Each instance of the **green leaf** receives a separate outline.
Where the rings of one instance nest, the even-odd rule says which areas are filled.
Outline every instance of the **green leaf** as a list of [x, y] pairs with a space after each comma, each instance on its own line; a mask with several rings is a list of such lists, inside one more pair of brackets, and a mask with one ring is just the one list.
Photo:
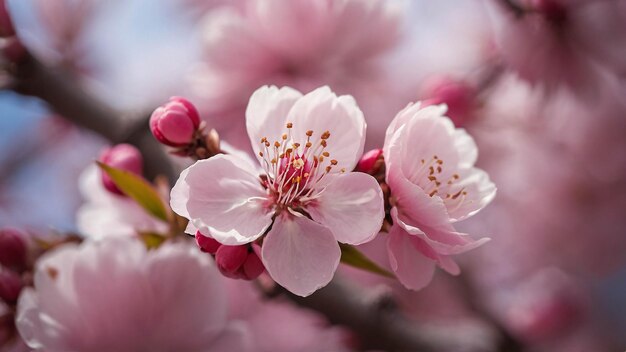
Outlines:
[[131, 198], [150, 214], [159, 219], [167, 222], [167, 212], [162, 200], [152, 185], [142, 178], [130, 172], [112, 167], [97, 161], [98, 166], [105, 172], [107, 173], [118, 188], [125, 194]]
[[396, 278], [393, 274], [381, 267], [377, 264], [368, 258], [362, 253], [354, 247], [349, 245], [339, 243], [342, 255], [341, 256], [341, 262], [347, 265], [377, 274], [390, 278]]

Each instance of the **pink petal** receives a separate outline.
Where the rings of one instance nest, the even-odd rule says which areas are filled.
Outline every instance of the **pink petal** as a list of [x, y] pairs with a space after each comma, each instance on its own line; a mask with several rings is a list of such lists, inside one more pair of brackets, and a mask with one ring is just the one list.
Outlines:
[[244, 244], [253, 241], [264, 234], [271, 223], [272, 213], [266, 206], [266, 199], [267, 195], [254, 171], [248, 169], [247, 164], [232, 156], [224, 155], [218, 155], [209, 159], [199, 161], [189, 167], [185, 179], [180, 179], [171, 191], [171, 204], [185, 203], [189, 218], [197, 229], [207, 229], [209, 234], [220, 243], [228, 245]]
[[327, 141], [328, 145], [325, 150], [330, 153], [330, 159], [338, 160], [338, 165], [333, 169], [337, 172], [343, 168], [348, 171], [353, 170], [362, 154], [364, 148], [366, 125], [363, 114], [351, 96], [342, 96], [338, 97], [326, 85], [307, 94], [296, 102], [289, 113], [288, 120], [293, 123], [293, 140], [302, 144], [307, 141], [306, 132], [310, 130], [314, 131], [311, 140], [314, 144], [325, 131], [330, 131], [330, 137]]
[[258, 154], [262, 150], [260, 140], [265, 137], [272, 143], [275, 141], [282, 141], [281, 136], [287, 131], [286, 127], [287, 117], [290, 110], [296, 101], [303, 96], [301, 93], [294, 89], [287, 87], [278, 88], [274, 86], [263, 86], [255, 91], [250, 98], [246, 111], [246, 125], [251, 144], [257, 158], [260, 158]]
[[448, 207], [448, 213], [452, 222], [459, 221], [472, 216], [481, 210], [492, 201], [496, 194], [496, 186], [491, 182], [487, 173], [482, 170], [473, 167], [471, 168], [462, 170], [458, 172], [460, 179], [459, 186], [464, 188], [467, 193], [463, 202], [458, 206], [452, 207]]
[[415, 248], [411, 241], [411, 236], [398, 226], [393, 226], [390, 231], [387, 246], [391, 267], [399, 281], [408, 289], [417, 290], [421, 289], [428, 285], [433, 278], [435, 267], [435, 261], [426, 257]]
[[337, 241], [355, 245], [361, 244], [372, 240], [380, 230], [384, 216], [384, 202], [382, 192], [375, 178], [364, 173], [354, 172], [353, 173], [334, 175], [330, 176], [330, 181], [316, 201], [306, 209], [313, 219], [331, 230]]
[[399, 213], [397, 208], [392, 208], [391, 213], [394, 223], [410, 234], [418, 236], [422, 239], [439, 255], [451, 255], [463, 253], [476, 248], [489, 241], [489, 238], [482, 238], [478, 240], [474, 240], [465, 233], [456, 232], [452, 226], [444, 228], [438, 227], [431, 227], [427, 225], [418, 225], [411, 219]]
[[339, 263], [341, 254], [339, 247], [331, 231], [327, 228], [303, 216], [297, 216], [289, 214], [284, 214], [276, 218], [271, 230], [264, 241], [262, 249], [262, 259], [269, 274], [276, 282], [298, 296], [307, 296], [330, 282]]

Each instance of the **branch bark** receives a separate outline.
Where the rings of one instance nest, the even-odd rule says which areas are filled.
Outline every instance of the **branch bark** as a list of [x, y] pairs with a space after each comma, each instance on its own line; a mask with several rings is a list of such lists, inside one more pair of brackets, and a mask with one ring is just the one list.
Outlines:
[[[277, 286], [277, 294], [284, 295], [298, 305], [315, 310], [327, 317], [331, 323], [347, 326], [358, 335], [363, 346], [369, 349], [408, 351], [458, 351], [481, 352], [510, 351], [511, 341], [507, 334], [496, 325], [483, 328], [465, 329], [461, 331], [454, 327], [438, 327], [418, 325], [404, 316], [388, 302], [368, 299], [359, 289], [351, 286], [346, 282], [336, 278], [326, 287], [306, 298], [298, 297]], [[90, 95], [67, 73], [57, 69], [47, 67], [29, 55], [28, 57], [11, 71], [14, 79], [13, 90], [19, 93], [40, 98], [51, 106], [56, 112], [77, 125], [97, 133], [113, 143], [127, 142], [138, 147], [144, 156], [147, 176], [151, 178], [159, 174], [167, 176], [171, 182], [175, 180], [176, 174], [172, 165], [166, 154], [147, 128], [147, 116], [141, 120], [125, 118], [123, 114], [108, 107]]]
[[170, 180], [174, 180], [176, 174], [166, 154], [159, 144], [152, 136], [148, 128], [148, 115], [140, 118], [125, 116], [121, 113], [110, 108], [86, 92], [76, 81], [72, 79], [70, 74], [59, 69], [48, 68], [28, 54], [21, 62], [13, 67], [11, 71], [14, 80], [11, 88], [20, 94], [37, 97], [49, 104], [52, 109], [65, 118], [73, 123], [96, 133], [114, 143], [129, 143], [135, 145], [143, 154], [146, 166], [145, 171], [147, 177], [151, 179], [160, 174], [167, 175]]

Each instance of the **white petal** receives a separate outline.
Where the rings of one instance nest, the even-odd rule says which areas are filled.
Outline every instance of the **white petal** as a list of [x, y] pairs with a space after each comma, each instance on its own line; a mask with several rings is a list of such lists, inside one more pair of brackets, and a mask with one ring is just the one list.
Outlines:
[[281, 141], [281, 136], [287, 132], [286, 126], [288, 113], [297, 100], [302, 97], [301, 93], [294, 89], [287, 87], [278, 88], [274, 86], [263, 86], [255, 91], [250, 98], [246, 111], [246, 125], [249, 138], [255, 154], [259, 158], [259, 152], [262, 151], [260, 140], [265, 137], [272, 143], [275, 141]]
[[329, 228], [339, 242], [355, 245], [361, 244], [372, 240], [380, 230], [384, 216], [384, 202], [382, 192], [376, 179], [369, 175], [357, 172], [334, 175], [328, 176], [331, 180], [316, 201], [306, 209], [313, 219]]
[[326, 151], [330, 153], [328, 160], [333, 159], [338, 160], [338, 165], [333, 169], [336, 173], [343, 168], [348, 171], [352, 170], [356, 165], [363, 152], [365, 139], [366, 125], [363, 114], [351, 96], [342, 96], [338, 97], [325, 85], [307, 94], [296, 102], [289, 113], [288, 120], [293, 123], [293, 141], [304, 145], [307, 139], [306, 132], [311, 129], [313, 133], [311, 140], [314, 144], [319, 141], [320, 136], [326, 131], [330, 131], [330, 137], [327, 141]]
[[171, 204], [185, 203], [189, 218], [197, 229], [207, 228], [211, 236], [223, 244], [232, 245], [242, 244], [251, 242], [263, 235], [271, 223], [272, 211], [266, 207], [266, 192], [261, 185], [258, 177], [253, 170], [248, 170], [247, 163], [239, 161], [236, 157], [225, 155], [218, 155], [209, 159], [198, 161], [188, 169], [187, 175], [183, 181], [179, 180], [171, 192]]
[[263, 262], [270, 276], [279, 284], [295, 294], [301, 296], [308, 296], [330, 282], [339, 263], [341, 254], [339, 247], [331, 231], [327, 228], [303, 216], [294, 216], [285, 214], [277, 217], [262, 246], [262, 256]]

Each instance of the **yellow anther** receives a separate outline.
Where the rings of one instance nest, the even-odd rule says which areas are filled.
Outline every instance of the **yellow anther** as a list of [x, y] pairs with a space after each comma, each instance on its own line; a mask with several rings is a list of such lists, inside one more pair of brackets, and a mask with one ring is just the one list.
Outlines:
[[305, 144], [306, 148], [310, 148], [312, 145], [312, 143], [310, 142], [308, 142]]
[[330, 137], [330, 133], [329, 131], [325, 131], [324, 134], [323, 132], [320, 138], [323, 140], [325, 140], [329, 138]]
[[283, 134], [282, 137], [283, 140], [286, 140], [288, 136], [286, 135], [288, 134]]
[[326, 151], [322, 153], [323, 156], [328, 157], [329, 157], [330, 153]]
[[287, 122], [286, 125], [287, 128], [292, 128], [293, 126], [294, 125], [290, 122]]
[[306, 130], [306, 134], [309, 138], [310, 137], [313, 135], [313, 131], [312, 130], [308, 130], [307, 132]]
[[331, 165], [337, 165], [338, 161], [334, 159], [333, 159], [330, 161]]

